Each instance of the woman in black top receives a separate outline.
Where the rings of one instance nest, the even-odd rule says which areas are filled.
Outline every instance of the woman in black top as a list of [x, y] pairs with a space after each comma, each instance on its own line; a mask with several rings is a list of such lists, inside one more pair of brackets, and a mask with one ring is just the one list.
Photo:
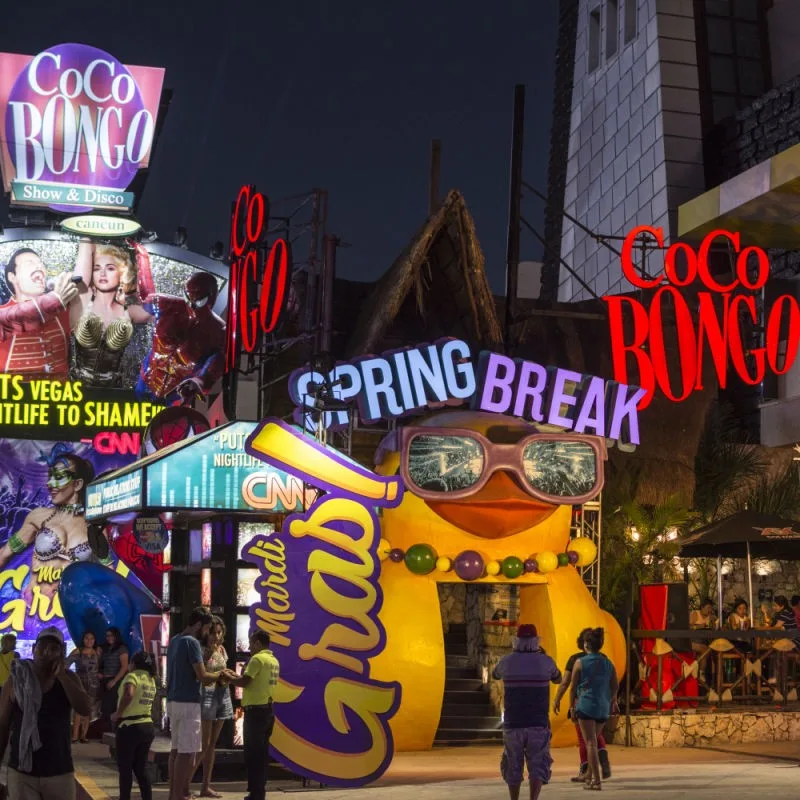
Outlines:
[[103, 716], [110, 725], [110, 716], [116, 711], [118, 696], [118, 685], [125, 676], [128, 670], [129, 655], [127, 647], [123, 644], [120, 629], [111, 626], [106, 632], [106, 642], [103, 646], [100, 666], [102, 695], [101, 706]]
[[[585, 656], [584, 643], [585, 636], [593, 630], [590, 628], [586, 628], [580, 632], [576, 643], [578, 651], [569, 658], [562, 674], [562, 681], [557, 692], [553, 709], [555, 714], [559, 714], [561, 701], [571, 685], [573, 668], [577, 662]], [[572, 778], [572, 782], [584, 782], [588, 774], [588, 751], [580, 727], [570, 708], [567, 716], [573, 719], [577, 733], [579, 745], [580, 766], [578, 775]], [[597, 744], [603, 779], [611, 778], [611, 770], [606, 743], [601, 731], [597, 738]]]
[[[66, 670], [64, 660], [64, 638], [60, 630], [49, 626], [40, 632], [33, 651], [33, 660], [16, 661], [12, 668], [12, 675], [4, 685], [0, 698], [0, 752], [5, 752], [10, 737], [8, 788], [10, 798], [36, 796], [44, 800], [68, 800], [75, 797], [74, 769], [71, 754], [71, 712], [87, 717], [91, 711], [91, 700], [74, 674]], [[34, 751], [25, 733], [29, 722], [36, 726], [42, 746]], [[41, 686], [41, 703], [38, 709], [28, 705], [34, 680]], [[25, 720], [26, 710], [28, 714], [36, 714], [32, 720]]]

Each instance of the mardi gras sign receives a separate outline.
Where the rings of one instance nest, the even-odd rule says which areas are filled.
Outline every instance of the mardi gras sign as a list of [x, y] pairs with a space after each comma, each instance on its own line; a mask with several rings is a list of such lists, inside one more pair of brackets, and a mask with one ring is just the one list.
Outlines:
[[154, 135], [164, 69], [125, 66], [115, 57], [95, 47], [72, 43], [53, 46], [32, 57], [14, 54], [0, 54], [0, 111], [4, 117], [2, 159], [6, 190], [12, 191], [12, 202], [25, 205], [48, 205], [57, 210], [126, 209], [132, 207], [133, 194], [125, 191], [140, 168], [148, 166]]
[[[357, 401], [361, 420], [368, 424], [383, 419], [396, 418], [425, 409], [459, 405], [469, 401], [474, 409], [513, 416], [579, 433], [587, 433], [627, 444], [639, 445], [637, 406], [645, 392], [637, 387], [605, 381], [601, 378], [488, 352], [481, 353], [477, 368], [472, 364], [469, 344], [458, 339], [444, 339], [432, 344], [426, 344], [338, 364], [326, 376], [307, 368], [296, 370], [289, 378], [289, 394], [298, 407], [296, 420], [312, 430], [315, 422], [308, 411], [314, 408], [313, 386], [329, 382], [337, 399]], [[325, 428], [348, 425], [349, 411], [324, 413]]]
[[[609, 312], [611, 342], [615, 379], [628, 381], [628, 356], [632, 356], [645, 394], [639, 408], [649, 405], [657, 386], [669, 400], [680, 403], [702, 387], [704, 353], [709, 352], [721, 388], [726, 388], [729, 364], [744, 383], [755, 386], [763, 382], [767, 369], [778, 376], [790, 370], [796, 359], [800, 342], [800, 310], [797, 299], [791, 295], [780, 296], [773, 304], [766, 320], [764, 346], [751, 347], [743, 341], [742, 320], [749, 325], [760, 325], [755, 293], [762, 289], [771, 274], [767, 253], [762, 248], [753, 246], [741, 248], [740, 234], [721, 230], [712, 231], [703, 240], [696, 251], [686, 242], [676, 242], [666, 249], [663, 273], [653, 278], [643, 278], [633, 261], [632, 254], [636, 239], [647, 232], [661, 248], [664, 244], [664, 230], [649, 226], [638, 226], [627, 235], [621, 253], [622, 270], [628, 281], [637, 288], [655, 290], [648, 308], [639, 300], [626, 296], [604, 296]], [[709, 251], [715, 240], [727, 240], [736, 254], [735, 275], [729, 283], [720, 283], [712, 274], [709, 264]], [[681, 386], [674, 390], [670, 382], [664, 332], [664, 314], [676, 320]], [[697, 323], [682, 291], [699, 279], [706, 290], [698, 292]], [[632, 322], [626, 335], [626, 310]], [[684, 267], [678, 268], [678, 254], [683, 256]]]
[[378, 616], [382, 603], [379, 556], [380, 525], [376, 509], [397, 507], [404, 491], [399, 477], [379, 477], [332, 450], [323, 448], [301, 432], [275, 419], [261, 423], [246, 442], [247, 453], [326, 492], [306, 513], [289, 516], [280, 534], [256, 536], [245, 549], [244, 557], [259, 567], [261, 602], [251, 608], [251, 625], [270, 633], [273, 649], [281, 664], [281, 677], [275, 696], [275, 727], [271, 739], [272, 755], [296, 773], [332, 786], [360, 786], [379, 778], [393, 757], [393, 737], [388, 723], [400, 705], [400, 684], [379, 682], [370, 677], [370, 661], [386, 647], [386, 633]]

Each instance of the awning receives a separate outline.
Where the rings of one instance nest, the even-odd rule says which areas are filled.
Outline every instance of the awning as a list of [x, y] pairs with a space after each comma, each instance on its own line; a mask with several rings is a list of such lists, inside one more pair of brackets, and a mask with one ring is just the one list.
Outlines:
[[256, 422], [231, 422], [158, 451], [126, 467], [98, 477], [87, 489], [86, 520], [91, 521], [144, 510], [161, 511], [200, 511], [288, 513], [304, 509], [304, 495], [312, 491], [299, 478], [276, 469], [246, 453], [243, 445], [256, 426]]
[[679, 207], [678, 212], [678, 236], [697, 241], [712, 230], [719, 229], [742, 233], [743, 244], [777, 248], [800, 249], [800, 143], [774, 156]]

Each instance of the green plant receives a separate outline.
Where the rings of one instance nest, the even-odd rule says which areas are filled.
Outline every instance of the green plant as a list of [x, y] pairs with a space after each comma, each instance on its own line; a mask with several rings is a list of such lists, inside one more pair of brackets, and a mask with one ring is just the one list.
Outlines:
[[737, 510], [749, 510], [789, 518], [795, 518], [800, 516], [800, 473], [796, 463], [790, 463], [776, 475], [768, 474], [762, 474], [750, 485], [747, 491], [738, 497], [736, 502]]
[[638, 586], [644, 583], [678, 579], [683, 575], [676, 573], [673, 562], [678, 550], [677, 536], [692, 518], [689, 511], [676, 496], [656, 505], [644, 505], [635, 500], [639, 478], [638, 471], [630, 467], [616, 472], [604, 497], [602, 570], [601, 575], [601, 598], [605, 607], [613, 613], [621, 615], [632, 592], [635, 597]]

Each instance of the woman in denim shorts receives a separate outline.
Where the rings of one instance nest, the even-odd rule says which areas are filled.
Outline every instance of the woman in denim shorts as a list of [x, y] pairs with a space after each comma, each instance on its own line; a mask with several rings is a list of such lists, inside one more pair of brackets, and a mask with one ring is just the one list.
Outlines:
[[[224, 678], [220, 677], [215, 685], [202, 687], [202, 700], [201, 711], [203, 748], [201, 759], [203, 766], [203, 781], [200, 796], [218, 798], [223, 796], [211, 788], [210, 784], [214, 764], [216, 744], [225, 720], [233, 718], [233, 710], [229, 686]], [[227, 628], [219, 617], [214, 616], [209, 634], [204, 644], [203, 654], [206, 670], [210, 672], [219, 672], [227, 667], [228, 657], [223, 644]]]

